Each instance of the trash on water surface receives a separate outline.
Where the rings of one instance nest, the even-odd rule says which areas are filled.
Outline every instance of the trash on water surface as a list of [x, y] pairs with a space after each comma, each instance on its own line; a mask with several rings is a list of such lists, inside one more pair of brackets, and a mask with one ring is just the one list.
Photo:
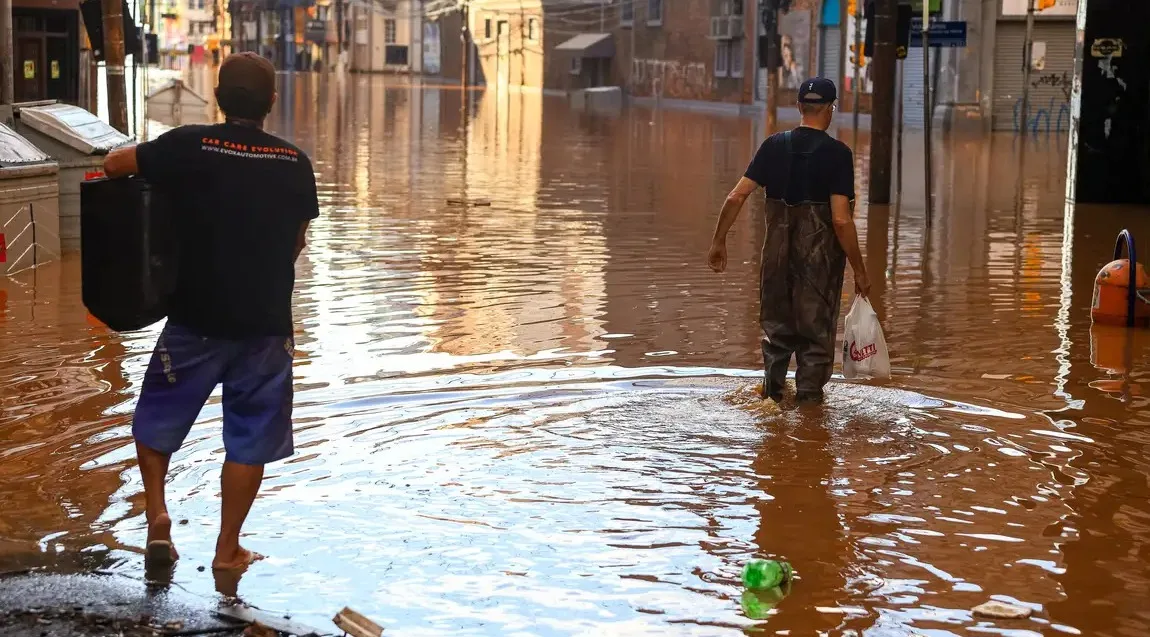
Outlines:
[[746, 617], [750, 619], [764, 619], [778, 612], [775, 607], [784, 599], [789, 591], [789, 586], [785, 587], [776, 587], [764, 590], [745, 590], [740, 599], [742, 609]]
[[383, 632], [383, 628], [378, 624], [369, 619], [363, 615], [347, 607], [346, 607], [334, 617], [333, 621], [337, 627], [344, 631], [351, 637], [380, 637]]
[[460, 206], [465, 206], [486, 207], [491, 206], [491, 201], [486, 199], [478, 199], [470, 200], [462, 198], [447, 198], [447, 205]]
[[752, 560], [744, 566], [742, 577], [743, 584], [749, 590], [767, 590], [784, 585], [790, 582], [793, 577], [793, 570], [789, 563], [773, 560]]
[[989, 601], [971, 609], [973, 614], [978, 617], [998, 619], [1024, 619], [1030, 617], [1032, 613], [1031, 608], [994, 601]]

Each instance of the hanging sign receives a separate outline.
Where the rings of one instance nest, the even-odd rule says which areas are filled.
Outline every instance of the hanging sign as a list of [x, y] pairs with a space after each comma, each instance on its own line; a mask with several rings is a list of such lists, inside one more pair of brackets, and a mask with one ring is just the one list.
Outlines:
[[33, 60], [25, 60], [23, 63], [23, 71], [24, 79], [35, 79], [35, 64]]
[[1112, 57], [1121, 58], [1124, 50], [1124, 40], [1120, 38], [1099, 38], [1094, 40], [1091, 46], [1091, 56], [1097, 58], [1105, 58]]
[[60, 79], [60, 65], [58, 60], [52, 60], [50, 64], [50, 75], [51, 79]]

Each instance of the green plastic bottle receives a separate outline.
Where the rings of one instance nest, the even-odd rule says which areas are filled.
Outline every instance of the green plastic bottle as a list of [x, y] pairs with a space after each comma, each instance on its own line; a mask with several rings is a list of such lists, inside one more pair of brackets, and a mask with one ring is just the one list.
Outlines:
[[793, 570], [789, 563], [772, 560], [761, 560], [757, 559], [746, 563], [742, 573], [742, 581], [747, 590], [766, 590], [784, 585], [790, 581], [793, 575]]
[[787, 591], [779, 587], [770, 589], [754, 591], [746, 590], [741, 595], [741, 605], [746, 617], [757, 620], [768, 618], [775, 607], [786, 597]]

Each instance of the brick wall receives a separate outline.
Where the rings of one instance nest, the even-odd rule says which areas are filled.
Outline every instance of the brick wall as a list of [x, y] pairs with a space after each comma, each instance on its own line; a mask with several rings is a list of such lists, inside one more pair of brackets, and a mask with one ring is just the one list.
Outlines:
[[[621, 51], [617, 48], [620, 35], [618, 7], [614, 5], [606, 6], [594, 1], [589, 1], [582, 4], [575, 3], [561, 4], [552, 3], [544, 5], [543, 12], [545, 66], [543, 84], [544, 88], [568, 91], [599, 85], [608, 86], [620, 86], [624, 82], [618, 62]], [[555, 51], [556, 47], [578, 34], [602, 32], [612, 34], [616, 41], [616, 53], [613, 58], [601, 60], [587, 59], [583, 60], [581, 72], [572, 74], [572, 58], [579, 57], [575, 52]], [[603, 27], [600, 32], [600, 21]]]
[[441, 66], [440, 77], [458, 80], [462, 77], [461, 69], [462, 65], [462, 47], [460, 36], [463, 15], [459, 12], [453, 12], [441, 16], [437, 21], [440, 28], [440, 62]]
[[753, 96], [754, 56], [752, 2], [746, 2], [744, 36], [741, 41], [742, 77], [723, 76], [715, 72], [716, 48], [722, 44], [709, 38], [714, 5], [713, 0], [662, 0], [662, 24], [649, 24], [650, 0], [634, 0], [634, 34], [629, 27], [616, 30], [617, 51], [615, 67], [633, 95], [652, 96], [658, 90], [663, 98], [701, 100], [732, 103], [749, 103]]

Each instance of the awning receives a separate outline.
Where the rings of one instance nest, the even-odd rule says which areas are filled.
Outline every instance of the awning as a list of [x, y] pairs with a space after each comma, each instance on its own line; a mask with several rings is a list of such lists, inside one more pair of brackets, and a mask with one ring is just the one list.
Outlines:
[[615, 53], [615, 47], [613, 35], [609, 33], [594, 33], [590, 34], [581, 34], [573, 37], [557, 46], [555, 50], [575, 54], [584, 58], [612, 58]]

